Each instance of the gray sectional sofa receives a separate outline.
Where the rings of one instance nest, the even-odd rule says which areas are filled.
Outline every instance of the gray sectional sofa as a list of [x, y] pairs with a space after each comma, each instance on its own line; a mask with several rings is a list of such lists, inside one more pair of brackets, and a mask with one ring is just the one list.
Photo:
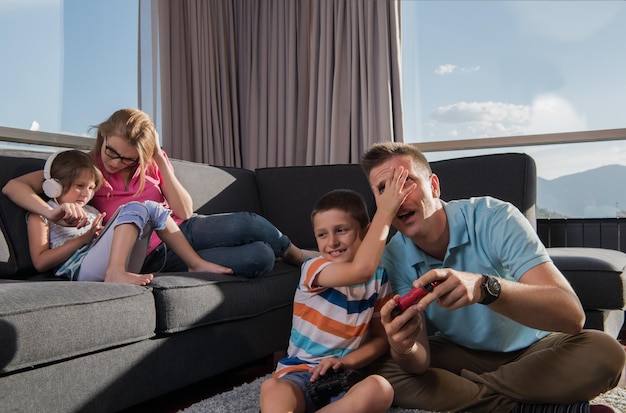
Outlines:
[[[206, 273], [160, 273], [148, 287], [114, 284], [60, 281], [47, 274], [36, 274], [29, 257], [23, 211], [0, 193], [0, 412], [111, 412], [118, 411], [269, 355], [286, 347], [291, 323], [291, 305], [300, 270], [279, 260], [270, 274], [257, 279]], [[375, 211], [375, 204], [366, 179], [358, 165], [337, 165], [265, 168], [252, 171], [238, 168], [216, 167], [173, 160], [177, 175], [192, 195], [198, 213], [249, 211], [264, 215], [301, 247], [316, 248], [308, 214], [314, 201], [328, 190], [345, 187], [355, 189], [364, 195], [371, 212]], [[523, 154], [503, 154], [433, 162], [433, 168], [442, 180], [442, 198], [449, 199], [474, 195], [491, 195], [514, 202], [533, 224], [536, 179], [533, 159]], [[602, 329], [616, 336], [623, 322], [626, 257], [621, 252], [589, 249], [554, 251], [555, 259], [580, 296], [588, 315], [588, 327]], [[45, 154], [4, 152], [0, 156], [0, 188], [9, 179], [43, 166]]]

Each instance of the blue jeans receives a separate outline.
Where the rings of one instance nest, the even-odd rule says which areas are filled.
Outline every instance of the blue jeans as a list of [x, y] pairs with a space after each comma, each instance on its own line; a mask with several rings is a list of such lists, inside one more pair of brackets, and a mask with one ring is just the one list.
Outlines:
[[139, 202], [133, 201], [119, 207], [96, 239], [86, 246], [80, 249], [70, 257], [56, 273], [56, 275], [63, 276], [80, 281], [103, 281], [108, 265], [111, 247], [114, 240], [114, 232], [116, 227], [123, 224], [132, 224], [136, 226], [139, 232], [134, 246], [128, 253], [126, 270], [137, 273], [142, 267], [150, 238], [153, 230], [162, 230], [165, 226], [171, 212], [159, 203], [151, 201]]
[[[290, 240], [265, 218], [257, 214], [246, 212], [205, 215], [195, 215], [180, 224], [180, 229], [196, 252], [205, 260], [233, 269], [234, 273], [249, 278], [255, 278], [267, 273], [273, 268], [276, 257], [284, 256], [291, 244]], [[187, 265], [162, 243], [149, 254], [141, 272], [170, 272], [187, 271]]]

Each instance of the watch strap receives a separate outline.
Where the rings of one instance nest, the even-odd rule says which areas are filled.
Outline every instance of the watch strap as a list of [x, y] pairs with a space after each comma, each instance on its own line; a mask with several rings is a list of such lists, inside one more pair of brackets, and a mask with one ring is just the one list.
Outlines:
[[493, 277], [482, 273], [483, 279], [483, 283], [482, 281], [481, 288], [483, 293], [483, 297], [478, 303], [484, 305], [488, 305], [492, 303], [499, 298], [500, 294], [500, 290], [498, 289], [497, 293], [493, 293], [489, 288], [488, 284], [493, 278], [499, 286], [499, 282]]

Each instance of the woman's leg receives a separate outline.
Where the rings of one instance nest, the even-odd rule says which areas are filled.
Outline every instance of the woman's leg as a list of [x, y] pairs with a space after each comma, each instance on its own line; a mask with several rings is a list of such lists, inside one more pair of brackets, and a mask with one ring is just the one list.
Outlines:
[[[298, 264], [302, 262], [303, 256], [302, 250], [294, 247], [290, 240], [266, 219], [254, 213], [241, 212], [234, 213], [194, 216], [181, 224], [180, 229], [192, 246], [204, 260], [216, 263], [233, 269], [234, 273], [252, 278], [265, 274], [273, 268], [276, 257], [293, 258]], [[183, 264], [170, 250], [167, 255], [167, 259], [164, 269], [168, 271], [185, 271]]]
[[238, 246], [258, 241], [268, 244], [274, 253], [275, 257], [281, 257], [286, 254], [291, 244], [290, 240], [265, 218], [257, 214], [245, 212], [205, 215], [195, 215], [181, 225], [181, 229], [187, 236], [194, 249], [199, 250], [220, 247]]
[[[275, 260], [274, 253], [268, 245], [262, 242], [255, 242], [238, 246], [220, 247], [216, 247], [197, 251], [199, 256], [206, 261], [220, 265], [224, 267], [232, 269], [234, 274], [250, 278], [256, 278], [269, 272], [273, 268]], [[160, 267], [161, 271], [176, 272], [187, 271], [188, 266], [170, 249], [165, 247], [165, 258], [155, 259], [153, 264]]]
[[180, 230], [178, 226], [172, 218], [168, 216], [164, 229], [156, 231], [158, 235], [161, 239], [186, 265], [190, 271], [199, 272], [210, 272], [226, 274], [232, 274], [232, 269], [204, 260], [191, 246]]

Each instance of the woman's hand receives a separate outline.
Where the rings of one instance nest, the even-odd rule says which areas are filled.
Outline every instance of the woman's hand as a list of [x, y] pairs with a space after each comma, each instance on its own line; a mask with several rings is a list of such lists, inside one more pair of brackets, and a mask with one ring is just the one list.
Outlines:
[[182, 185], [175, 175], [173, 169], [167, 160], [165, 154], [162, 150], [159, 141], [159, 135], [155, 131], [155, 148], [153, 157], [161, 173], [162, 181], [160, 185], [164, 197], [173, 213], [173, 215], [183, 220], [189, 219], [194, 214], [193, 201], [190, 194]]
[[79, 229], [89, 224], [89, 219], [82, 205], [71, 203], [63, 203], [48, 211], [44, 216], [49, 220], [59, 225], [70, 227], [75, 227]]
[[160, 142], [160, 137], [159, 133], [155, 131], [155, 145], [153, 155], [154, 158], [158, 160], [159, 159], [164, 159], [162, 148]]

